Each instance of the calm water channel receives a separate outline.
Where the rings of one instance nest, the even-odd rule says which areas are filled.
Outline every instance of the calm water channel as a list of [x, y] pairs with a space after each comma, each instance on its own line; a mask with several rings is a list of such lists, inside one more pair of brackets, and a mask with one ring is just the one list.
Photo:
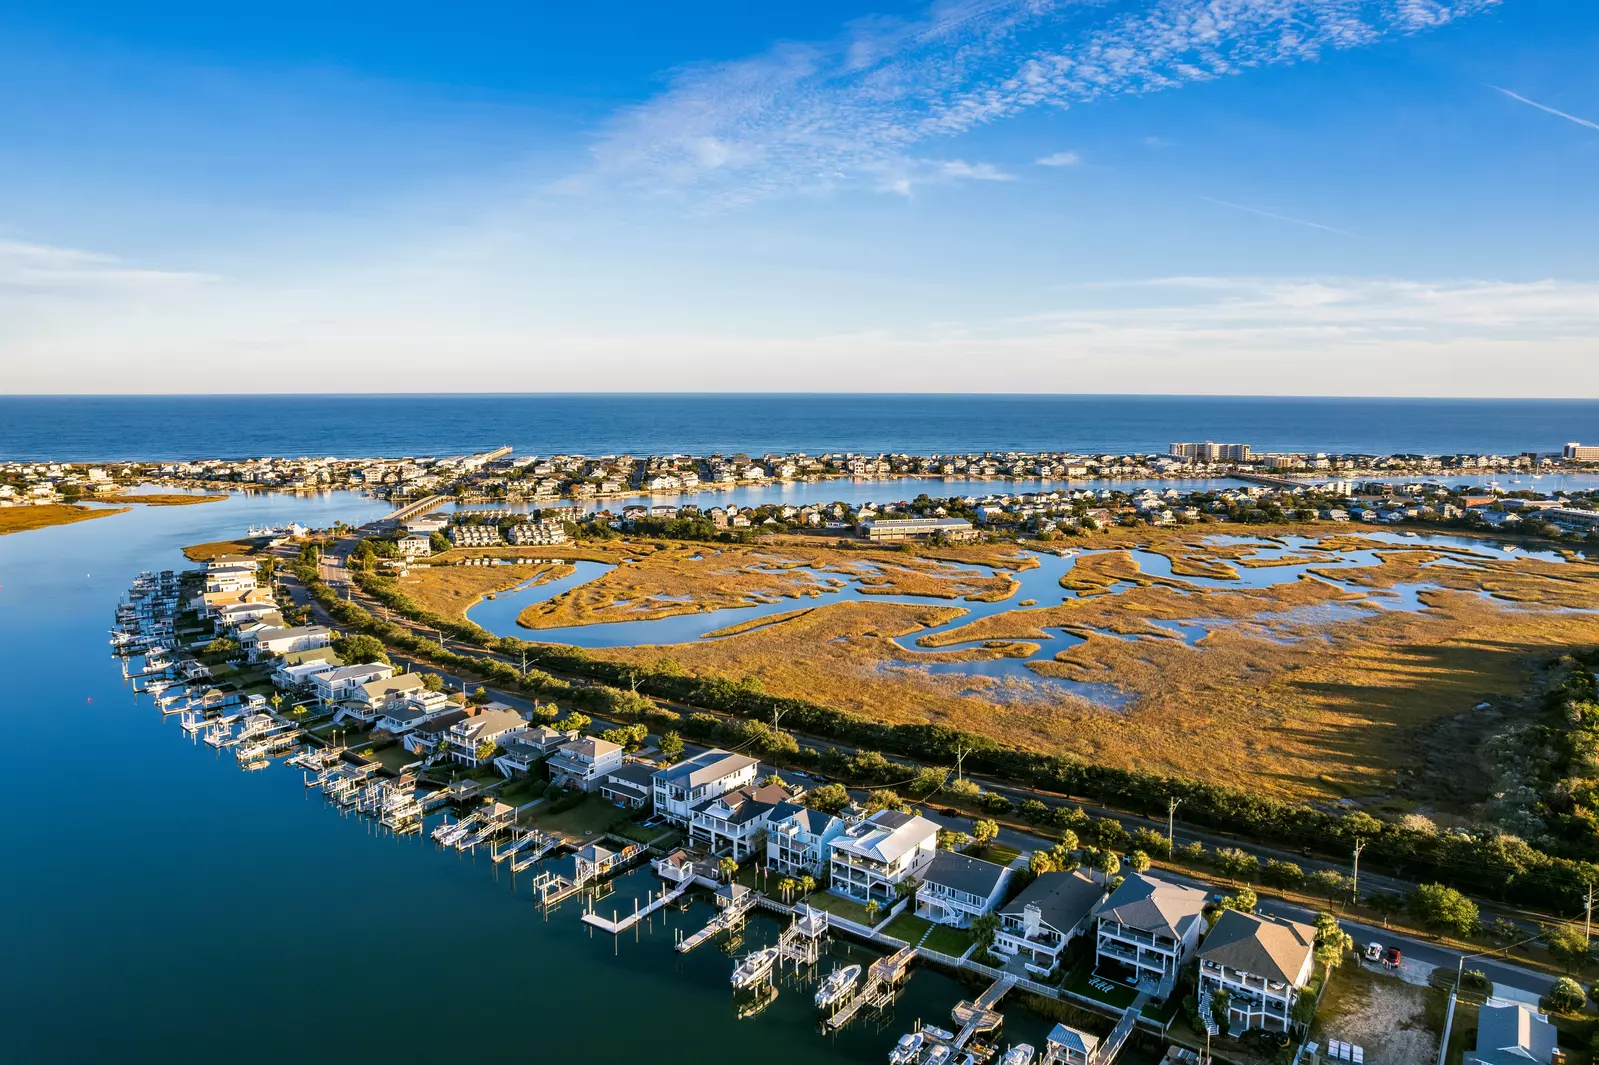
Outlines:
[[[736, 1019], [728, 983], [731, 960], [714, 945], [683, 957], [672, 951], [673, 926], [697, 927], [711, 912], [703, 903], [618, 941], [585, 930], [572, 903], [543, 919], [525, 888], [488, 862], [382, 834], [366, 819], [342, 817], [282, 767], [245, 774], [230, 756], [196, 744], [128, 690], [105, 643], [112, 607], [139, 570], [182, 566], [181, 545], [240, 535], [253, 523], [362, 521], [387, 509], [373, 500], [337, 493], [321, 500], [267, 495], [187, 507], [145, 508], [94, 521], [0, 537], [0, 659], [9, 688], [0, 704], [12, 756], [0, 784], [10, 814], [0, 886], [6, 962], [0, 969], [1, 1059], [10, 1062], [144, 1061], [432, 1061], [512, 1055], [533, 1060], [703, 1062], [711, 1049], [766, 1063], [883, 1062], [896, 1036], [918, 1017], [947, 1025], [949, 1009], [966, 994], [952, 978], [918, 969], [887, 1028], [859, 1024], [834, 1040], [818, 1034], [809, 988], [788, 988], [757, 1018]], [[1046, 1022], [1008, 1009], [1007, 1038], [1041, 1045]], [[658, 882], [638, 872], [619, 885], [615, 907], [624, 912]], [[744, 949], [773, 936], [775, 925], [756, 921]]]

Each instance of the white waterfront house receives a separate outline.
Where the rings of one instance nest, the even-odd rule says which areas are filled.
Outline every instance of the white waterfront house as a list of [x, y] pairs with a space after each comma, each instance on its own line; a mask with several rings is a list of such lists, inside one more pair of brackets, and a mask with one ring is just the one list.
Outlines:
[[1079, 870], [1066, 872], [1048, 872], [1040, 875], [1000, 911], [1001, 924], [995, 935], [994, 952], [1006, 956], [1021, 957], [1029, 968], [1037, 974], [1046, 975], [1056, 969], [1062, 952], [1075, 936], [1090, 930], [1094, 908], [1106, 898], [1106, 888]]
[[1180, 969], [1197, 947], [1205, 924], [1203, 913], [1207, 894], [1202, 890], [1174, 884], [1140, 873], [1130, 873], [1097, 909], [1096, 970], [1102, 976], [1146, 988], [1155, 999], [1164, 1000], [1171, 992]]
[[312, 674], [309, 678], [314, 696], [327, 707], [355, 697], [358, 693], [364, 694], [364, 686], [373, 681], [388, 679], [394, 675], [393, 666], [382, 663], [365, 663], [345, 666]]
[[935, 923], [963, 927], [968, 926], [973, 918], [991, 912], [997, 907], [1010, 873], [1007, 867], [951, 851], [939, 850], [921, 873], [916, 895], [916, 915]]
[[758, 766], [758, 760], [718, 749], [710, 749], [677, 764], [657, 771], [653, 777], [655, 811], [682, 827], [687, 827], [692, 819], [694, 807], [706, 800], [754, 782]]
[[828, 844], [843, 833], [856, 817], [850, 819], [810, 809], [792, 802], [784, 802], [774, 809], [768, 817], [766, 859], [768, 867], [777, 872], [791, 876], [819, 876], [828, 864]]
[[393, 703], [402, 703], [411, 695], [424, 692], [422, 677], [418, 674], [406, 674], [371, 680], [351, 689], [349, 693], [340, 703], [335, 720], [340, 721], [353, 719], [370, 725], [384, 714]]
[[1281, 918], [1223, 910], [1199, 951], [1199, 994], [1203, 1000], [1219, 989], [1227, 993], [1229, 1035], [1256, 1028], [1280, 1033], [1290, 1029], [1292, 1007], [1297, 994], [1308, 984], [1312, 976], [1315, 927]]
[[595, 791], [607, 775], [621, 768], [625, 760], [623, 748], [618, 744], [602, 739], [590, 737], [578, 737], [558, 747], [547, 762], [552, 785], [575, 787], [584, 791]]
[[322, 648], [330, 645], [332, 638], [331, 631], [322, 626], [313, 625], [287, 628], [266, 628], [241, 632], [240, 643], [250, 660], [255, 661], [265, 656], [280, 655], [294, 651]]
[[390, 699], [383, 712], [376, 720], [375, 727], [396, 736], [402, 735], [453, 710], [455, 706], [442, 691], [434, 692], [421, 688]]
[[918, 815], [883, 809], [853, 826], [829, 842], [830, 891], [865, 902], [875, 899], [881, 903], [895, 901], [898, 886], [910, 877], [919, 876], [936, 855], [938, 825]]

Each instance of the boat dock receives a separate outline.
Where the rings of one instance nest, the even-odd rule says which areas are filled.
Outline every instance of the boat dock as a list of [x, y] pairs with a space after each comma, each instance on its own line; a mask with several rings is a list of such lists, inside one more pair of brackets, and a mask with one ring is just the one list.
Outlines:
[[866, 982], [859, 992], [826, 1021], [828, 1031], [836, 1031], [845, 1027], [860, 1014], [872, 1010], [880, 1010], [891, 1002], [897, 989], [907, 976], [910, 964], [917, 954], [916, 946], [905, 946], [892, 955], [874, 961], [868, 971]]
[[994, 981], [975, 1001], [959, 1003], [952, 1011], [952, 1020], [961, 1026], [952, 1043], [955, 1050], [963, 1049], [975, 1035], [997, 1030], [1004, 1019], [994, 1008], [1002, 997], [1017, 984], [1017, 976], [1007, 974]]
[[676, 944], [676, 950], [681, 953], [689, 952], [720, 934], [742, 927], [749, 911], [754, 907], [758, 894], [735, 884], [718, 891], [717, 900], [722, 909], [710, 919], [704, 927]]
[[650, 900], [641, 908], [635, 899], [635, 909], [632, 914], [618, 919], [614, 910], [612, 918], [608, 920], [594, 912], [591, 903], [589, 909], [583, 913], [581, 919], [591, 926], [616, 935], [632, 927], [645, 918], [678, 900], [693, 886], [692, 880], [685, 880], [669, 890], [663, 890], [659, 895], [652, 895]]

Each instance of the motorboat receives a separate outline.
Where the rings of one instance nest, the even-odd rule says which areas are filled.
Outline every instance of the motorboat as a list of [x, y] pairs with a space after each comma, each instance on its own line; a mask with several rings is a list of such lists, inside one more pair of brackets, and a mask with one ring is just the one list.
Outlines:
[[926, 1065], [949, 1065], [952, 1055], [951, 1047], [939, 1043], [931, 1049], [924, 1060]]
[[776, 947], [768, 947], [751, 953], [742, 959], [735, 968], [731, 980], [734, 987], [740, 989], [751, 987], [766, 978], [777, 959], [779, 952]]
[[1029, 1044], [1024, 1043], [1011, 1046], [1000, 1059], [1000, 1065], [1030, 1065], [1036, 1054], [1035, 1048]]
[[889, 1054], [890, 1065], [915, 1065], [925, 1041], [925, 1037], [921, 1031], [903, 1034]]
[[863, 968], [857, 964], [851, 964], [834, 970], [825, 978], [815, 995], [815, 1005], [823, 1008], [837, 1004], [847, 997], [860, 977]]

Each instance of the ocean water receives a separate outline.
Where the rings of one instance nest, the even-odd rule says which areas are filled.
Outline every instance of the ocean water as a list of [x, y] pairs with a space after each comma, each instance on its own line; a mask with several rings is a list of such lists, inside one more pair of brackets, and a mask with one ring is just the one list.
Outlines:
[[316, 455], [345, 457], [456, 454], [508, 444], [523, 453], [654, 453], [882, 451], [918, 454], [1011, 449], [1119, 453], [1164, 451], [1172, 441], [1208, 439], [1251, 443], [1258, 451], [1416, 453], [1555, 451], [1568, 441], [1599, 442], [1599, 400], [1487, 400], [1035, 395], [621, 395], [0, 397], [0, 460], [95, 460]]

